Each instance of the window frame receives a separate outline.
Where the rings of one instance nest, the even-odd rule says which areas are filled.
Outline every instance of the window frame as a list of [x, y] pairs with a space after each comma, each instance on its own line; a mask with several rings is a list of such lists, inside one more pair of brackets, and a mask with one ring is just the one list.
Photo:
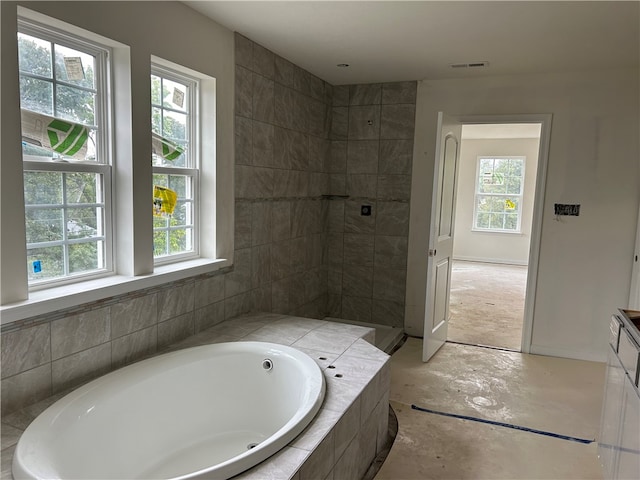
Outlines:
[[[492, 233], [522, 234], [522, 218], [525, 180], [526, 168], [526, 156], [522, 155], [478, 155], [476, 158], [476, 171], [474, 181], [473, 212], [471, 229], [473, 232]], [[520, 177], [520, 190], [519, 194], [503, 193], [485, 193], [479, 192], [480, 182], [481, 166], [482, 160], [522, 160], [522, 174]], [[516, 229], [483, 228], [478, 227], [479, 203], [481, 197], [517, 197], [519, 201], [517, 207], [517, 225]]]
[[[23, 319], [89, 304], [144, 289], [164, 287], [173, 282], [211, 274], [234, 264], [234, 158], [233, 154], [234, 98], [233, 94], [234, 56], [226, 40], [212, 45], [213, 57], [178, 55], [178, 59], [191, 57], [178, 67], [200, 80], [200, 125], [206, 135], [201, 138], [200, 202], [208, 208], [200, 213], [200, 257], [166, 265], [154, 265], [152, 250], [152, 218], [149, 214], [152, 188], [150, 107], [147, 98], [149, 90], [149, 61], [141, 58], [135, 51], [153, 51], [175, 53], [175, 49], [158, 41], [151, 27], [144, 26], [145, 34], [132, 41], [115, 29], [107, 29], [104, 35], [92, 31], [91, 22], [72, 23], [20, 5], [2, 9], [8, 15], [6, 48], [16, 54], [2, 57], [4, 87], [1, 93], [3, 108], [0, 115], [5, 122], [1, 147], [3, 213], [0, 217], [0, 240], [2, 244], [2, 288], [0, 292], [0, 323], [4, 326]], [[113, 179], [112, 208], [114, 264], [112, 275], [34, 290], [28, 287], [26, 263], [25, 221], [22, 156], [20, 124], [14, 120], [20, 118], [17, 22], [19, 17], [109, 47], [112, 51], [110, 78], [112, 111], [112, 175]], [[170, 67], [178, 65], [152, 54], [151, 60]], [[211, 38], [233, 39], [225, 32], [213, 31]]]
[[[113, 159], [113, 103], [111, 90], [112, 80], [112, 70], [111, 66], [112, 50], [109, 46], [63, 30], [58, 27], [46, 25], [22, 16], [18, 16], [17, 32], [48, 42], [52, 45], [51, 56], [52, 64], [51, 79], [18, 70], [19, 78], [34, 78], [52, 83], [53, 116], [56, 117], [56, 94], [58, 85], [87, 91], [91, 89], [56, 79], [55, 53], [53, 45], [72, 49], [94, 57], [95, 98], [94, 103], [94, 125], [81, 124], [96, 131], [95, 160], [74, 160], [70, 162], [59, 158], [54, 153], [49, 157], [22, 154], [23, 175], [28, 172], [89, 173], [101, 174], [102, 182], [102, 222], [104, 245], [102, 249], [104, 259], [98, 259], [98, 263], [103, 263], [102, 268], [75, 273], [67, 273], [63, 276], [33, 281], [27, 277], [27, 287], [29, 292], [91, 280], [114, 274], [115, 257], [114, 245], [113, 198], [112, 193], [114, 188], [112, 171]], [[66, 239], [63, 243], [65, 250], [73, 243]], [[37, 244], [26, 244], [27, 250], [37, 248]], [[26, 226], [26, 213], [29, 209], [25, 203], [25, 228]], [[26, 262], [25, 268], [29, 268]]]
[[[192, 250], [173, 254], [154, 256], [154, 265], [158, 266], [176, 263], [200, 257], [200, 238], [201, 232], [200, 213], [200, 180], [201, 158], [200, 136], [201, 126], [199, 110], [200, 106], [200, 80], [186, 72], [177, 65], [170, 67], [166, 65], [166, 61], [161, 64], [157, 59], [151, 58], [151, 76], [155, 76], [172, 81], [183, 84], [189, 88], [189, 93], [187, 97], [187, 114], [188, 164], [183, 167], [163, 166], [152, 165], [152, 175], [174, 175], [191, 177], [191, 187], [192, 193], [190, 201], [192, 206], [191, 222], [191, 236]], [[155, 105], [151, 99], [151, 111], [155, 107], [161, 109], [161, 118], [165, 109], [164, 105]], [[171, 226], [165, 228], [170, 231]], [[158, 230], [154, 227], [154, 233]]]

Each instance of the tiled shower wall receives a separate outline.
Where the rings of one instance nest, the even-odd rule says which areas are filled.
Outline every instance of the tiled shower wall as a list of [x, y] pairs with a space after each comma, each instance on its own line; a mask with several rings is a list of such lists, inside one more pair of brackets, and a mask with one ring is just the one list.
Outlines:
[[323, 266], [323, 251], [326, 217], [326, 203], [322, 196], [327, 192], [329, 179], [326, 169], [330, 149], [329, 134], [330, 130], [332, 87], [320, 79], [240, 35], [236, 35], [236, 202], [235, 275], [245, 275], [236, 285], [237, 292], [253, 292], [256, 308], [277, 313], [288, 313], [321, 318], [325, 316], [327, 297], [326, 270]]
[[[409, 211], [417, 82], [358, 85], [334, 87], [331, 136], [330, 193], [328, 220], [327, 258], [329, 286], [329, 316], [399, 327], [403, 327], [406, 281], [407, 243], [409, 227]], [[368, 211], [369, 215], [363, 215], [363, 209]]]
[[[327, 315], [397, 325], [402, 324], [406, 262], [406, 240], [416, 82], [367, 86], [334, 87], [238, 34], [236, 38], [236, 180], [235, 261], [233, 269], [188, 279], [26, 319], [1, 327], [1, 409], [3, 415], [154, 353], [172, 343], [241, 313], [257, 310], [321, 318]], [[361, 203], [373, 206], [371, 217], [359, 216]]]

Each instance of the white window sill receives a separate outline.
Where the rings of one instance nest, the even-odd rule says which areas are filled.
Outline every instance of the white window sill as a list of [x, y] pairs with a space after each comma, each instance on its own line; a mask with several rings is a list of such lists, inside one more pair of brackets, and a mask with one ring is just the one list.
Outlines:
[[157, 286], [194, 276], [213, 272], [232, 264], [229, 259], [196, 259], [179, 263], [157, 266], [152, 274], [132, 277], [120, 275], [115, 275], [93, 280], [30, 292], [29, 299], [0, 307], [0, 323], [3, 325], [27, 318], [81, 305], [138, 290]]
[[471, 232], [475, 233], [496, 234], [500, 234], [515, 235], [524, 236], [524, 233], [522, 231], [506, 230], [497, 230], [481, 229], [473, 228], [472, 227]]

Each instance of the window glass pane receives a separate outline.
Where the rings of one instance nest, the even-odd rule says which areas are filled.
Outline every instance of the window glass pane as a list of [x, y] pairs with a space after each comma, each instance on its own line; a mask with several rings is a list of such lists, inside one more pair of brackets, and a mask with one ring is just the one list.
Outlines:
[[25, 205], [37, 205], [62, 204], [62, 173], [54, 172], [44, 172], [24, 171], [24, 183]]
[[169, 178], [169, 188], [175, 191], [179, 198], [186, 198], [187, 196], [186, 185], [187, 187], [187, 177], [180, 175], [170, 175]]
[[22, 33], [18, 33], [19, 63], [19, 68], [22, 72], [34, 74], [52, 79], [51, 52], [51, 43]]
[[26, 235], [28, 244], [44, 242], [59, 241], [63, 240], [63, 211], [60, 207], [55, 209], [27, 209], [26, 214]]
[[48, 115], [53, 115], [53, 87], [51, 82], [27, 77], [20, 77], [20, 104], [21, 108]]
[[168, 254], [168, 230], [158, 230], [154, 232], [154, 256], [162, 256]]
[[151, 92], [152, 98], [151, 100], [153, 105], [161, 105], [161, 101], [162, 97], [161, 92], [161, 78], [155, 75], [151, 75]]
[[98, 235], [98, 218], [97, 210], [94, 206], [93, 208], [73, 208], [68, 210], [66, 226], [67, 228], [67, 235], [69, 239], [77, 239], [94, 237]]
[[490, 228], [495, 229], [503, 229], [504, 227], [504, 215], [500, 213], [494, 213], [490, 214]]
[[27, 254], [27, 262], [28, 278], [30, 281], [51, 279], [64, 276], [64, 251], [63, 246], [53, 246], [49, 247], [28, 249]]
[[181, 83], [166, 79], [163, 79], [163, 91], [165, 94], [163, 98], [163, 106], [174, 109], [186, 112], [187, 110], [189, 90], [187, 86]]
[[65, 119], [86, 125], [95, 125], [95, 95], [91, 92], [61, 85], [58, 85], [57, 89], [56, 104], [56, 117]]
[[171, 111], [163, 110], [163, 130], [162, 135], [167, 138], [174, 141], [187, 140], [187, 115]]
[[[190, 208], [187, 208], [187, 203], [183, 201], [178, 201], [178, 203], [170, 220], [170, 226], [183, 226], [191, 223], [189, 214], [190, 212]], [[189, 201], [188, 205], [190, 205]]]
[[518, 215], [516, 214], [509, 214], [505, 215], [505, 229], [510, 230], [517, 230], [517, 225]]
[[66, 47], [57, 44], [54, 46], [56, 63], [56, 79], [65, 82], [89, 88], [95, 88], [95, 58], [88, 54]]
[[87, 172], [78, 172], [74, 173], [69, 173], [65, 174], [67, 202], [71, 204], [94, 203], [98, 203], [102, 201], [98, 196], [100, 192], [101, 175]]
[[154, 107], [152, 109], [152, 131], [157, 134], [160, 135], [162, 134], [162, 111], [160, 108]]
[[180, 229], [170, 231], [170, 254], [176, 254], [186, 252], [191, 250], [191, 234], [192, 232], [190, 228]]
[[89, 242], [85, 243], [69, 244], [69, 271], [71, 274], [76, 273], [88, 272], [102, 267], [103, 261], [99, 256], [99, 251], [105, 249], [97, 247], [103, 242]]
[[477, 218], [476, 227], [479, 228], [488, 229], [490, 226], [490, 214], [488, 213], [478, 213]]
[[506, 180], [506, 193], [513, 194], [520, 194], [522, 185], [520, 177], [508, 177]]

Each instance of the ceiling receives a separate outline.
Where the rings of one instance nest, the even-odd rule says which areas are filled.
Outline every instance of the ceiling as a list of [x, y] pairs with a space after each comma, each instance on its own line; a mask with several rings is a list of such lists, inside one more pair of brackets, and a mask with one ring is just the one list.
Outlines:
[[541, 123], [515, 124], [464, 124], [462, 127], [462, 133], [461, 137], [463, 140], [472, 139], [510, 139], [533, 138], [539, 138], [541, 133]]
[[[640, 62], [640, 2], [634, 1], [448, 1], [188, 1], [184, 3], [230, 29], [238, 32], [334, 85], [480, 76], [576, 71], [592, 69], [637, 68]], [[449, 64], [483, 62], [490, 62], [486, 68], [451, 68]], [[350, 64], [347, 68], [336, 67], [341, 63]]]

